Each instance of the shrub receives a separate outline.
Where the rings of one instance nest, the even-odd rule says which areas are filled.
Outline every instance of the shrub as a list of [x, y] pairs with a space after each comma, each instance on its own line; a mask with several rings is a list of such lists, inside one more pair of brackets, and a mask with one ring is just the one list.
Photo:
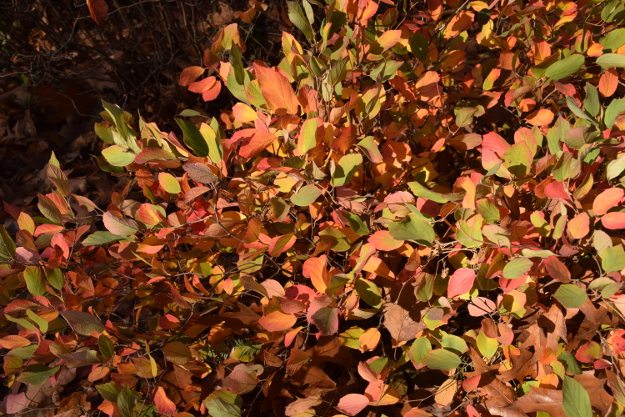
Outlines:
[[[621, 2], [484, 3], [428, 0], [425, 4], [334, 0], [328, 5], [306, 0], [288, 3], [288, 17], [301, 34], [283, 33], [281, 62], [274, 67], [260, 61], [244, 64], [246, 46], [234, 23], [224, 28], [200, 65], [183, 70], [179, 83], [209, 102], [226, 89], [239, 102], [215, 119], [188, 108], [176, 117], [181, 133], [159, 131], [159, 127], [106, 102], [95, 132], [106, 144], [97, 163], [126, 185], [102, 210], [86, 197], [69, 193], [68, 178], [53, 156], [46, 173], [55, 190], [39, 197], [40, 218], [4, 204], [19, 226], [14, 240], [3, 227], [0, 243], [4, 334], [6, 380], [58, 388], [78, 374], [87, 378], [73, 403], [113, 416], [210, 414], [215, 417], [250, 415], [400, 415], [407, 417], [434, 415], [568, 416], [619, 415], [625, 406], [622, 272], [625, 259], [621, 229], [625, 227], [622, 148], [625, 102], [621, 80], [625, 61], [624, 11]], [[12, 393], [5, 402], [7, 412], [21, 411], [25, 393]]]

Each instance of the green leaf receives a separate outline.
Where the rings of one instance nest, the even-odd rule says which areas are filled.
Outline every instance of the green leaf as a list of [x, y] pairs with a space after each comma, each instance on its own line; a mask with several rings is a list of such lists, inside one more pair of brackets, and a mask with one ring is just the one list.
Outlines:
[[415, 33], [410, 39], [409, 44], [412, 52], [419, 60], [423, 61], [426, 59], [429, 47], [429, 43], [426, 37], [420, 33]]
[[190, 109], [184, 109], [179, 115], [179, 116], [186, 117], [200, 116], [202, 115], [198, 112], [194, 110]]
[[482, 355], [486, 358], [490, 358], [494, 356], [497, 352], [499, 347], [499, 343], [497, 339], [487, 337], [483, 331], [480, 331], [476, 340], [478, 349]]
[[4, 261], [12, 259], [15, 253], [16, 247], [14, 242], [8, 234], [6, 230], [3, 225], [0, 225], [0, 261]]
[[363, 222], [359, 216], [353, 213], [344, 211], [342, 214], [347, 220], [350, 226], [354, 232], [362, 236], [367, 235], [371, 232], [365, 223]]
[[408, 185], [413, 193], [417, 197], [422, 197], [438, 203], [443, 204], [449, 201], [451, 201], [442, 194], [432, 191], [415, 181], [416, 182], [409, 182]]
[[576, 285], [572, 284], [562, 284], [554, 294], [554, 296], [561, 304], [567, 308], [578, 308], [582, 306], [587, 300], [587, 295], [585, 291], [581, 288]]
[[426, 337], [421, 337], [416, 339], [415, 339], [413, 343], [408, 352], [409, 359], [413, 362], [416, 367], [424, 366], [423, 360], [430, 354], [431, 350], [431, 345], [429, 341]]
[[426, 366], [432, 369], [437, 369], [447, 371], [457, 368], [462, 362], [458, 355], [450, 351], [443, 349], [435, 349], [429, 353], [427, 357], [423, 361]]
[[567, 97], [565, 101], [566, 101], [567, 105], [573, 114], [581, 118], [589, 121], [596, 124], [596, 121], [593, 119], [581, 109], [571, 97]]
[[365, 150], [370, 160], [374, 163], [378, 163], [383, 161], [383, 157], [373, 136], [368, 136], [359, 142], [358, 146]]
[[339, 340], [341, 344], [350, 348], [354, 349], [359, 350], [361, 345], [359, 338], [365, 331], [361, 328], [357, 327], [353, 327], [338, 335]]
[[200, 157], [204, 157], [208, 156], [209, 152], [208, 145], [206, 141], [202, 135], [199, 129], [192, 123], [186, 121], [182, 119], [177, 118], [175, 119], [181, 128], [183, 132], [183, 139], [186, 144], [190, 147], [196, 156]]
[[116, 235], [110, 232], [104, 231], [97, 231], [90, 235], [82, 242], [83, 246], [91, 246], [100, 245], [116, 241], [125, 239], [125, 237], [123, 236]]
[[567, 373], [577, 375], [581, 375], [582, 371], [578, 361], [572, 353], [564, 352], [558, 356], [558, 361], [562, 363]]
[[312, 149], [317, 145], [316, 134], [319, 122], [319, 118], [314, 118], [308, 119], [304, 122], [298, 138], [298, 149], [301, 155], [305, 155], [308, 151]]
[[68, 311], [61, 312], [61, 314], [69, 324], [79, 335], [90, 336], [92, 332], [102, 332], [105, 328], [100, 319], [88, 313], [70, 310]]
[[528, 258], [515, 258], [506, 265], [503, 270], [503, 274], [504, 278], [511, 279], [515, 279], [520, 277], [526, 274], [533, 266], [533, 262]]
[[120, 392], [117, 398], [117, 404], [121, 413], [123, 417], [133, 417], [133, 411], [138, 399], [138, 394], [128, 388], [128, 386], [124, 386], [124, 387]]
[[309, 184], [302, 187], [296, 192], [291, 196], [291, 202], [298, 206], [307, 206], [313, 203], [322, 193], [322, 192], [318, 187], [313, 184]]
[[36, 314], [32, 310], [28, 309], [26, 312], [28, 317], [32, 322], [36, 324], [40, 331], [44, 334], [48, 331], [48, 322], [44, 319]]
[[115, 352], [114, 350], [114, 346], [112, 342], [108, 337], [104, 335], [100, 335], [98, 339], [98, 347], [100, 352], [105, 359], [109, 359], [113, 356]]
[[43, 364], [36, 364], [34, 365], [28, 366], [25, 370], [17, 379], [22, 382], [29, 385], [36, 385], [34, 386], [42, 385], [53, 375], [61, 368], [58, 366], [51, 368]]
[[361, 154], [356, 153], [345, 155], [340, 159], [338, 164], [332, 176], [331, 184], [335, 187], [343, 186], [349, 182], [356, 171], [363, 163], [363, 159]]
[[597, 58], [596, 63], [604, 69], [613, 68], [625, 68], [625, 55], [623, 55], [612, 53], [604, 54]]
[[470, 125], [473, 123], [473, 119], [475, 114], [478, 110], [477, 108], [470, 108], [467, 107], [463, 108], [457, 109], [455, 122], [458, 127], [465, 127]]
[[569, 376], [565, 376], [563, 382], [563, 386], [562, 390], [563, 394], [563, 407], [565, 412], [568, 417], [592, 417], [593, 415], [589, 395], [585, 388], [577, 381]]
[[449, 350], [458, 354], [462, 354], [469, 350], [467, 343], [459, 336], [444, 333], [441, 339], [441, 346], [445, 349]]
[[507, 149], [504, 155], [504, 159], [506, 167], [510, 173], [514, 175], [517, 178], [521, 178], [530, 172], [533, 161], [533, 156], [531, 151], [525, 141], [514, 145]]
[[579, 54], [572, 54], [567, 57], [563, 59], [556, 62], [548, 67], [544, 75], [554, 80], [559, 80], [567, 77], [574, 74], [581, 69], [583, 65], [585, 60], [583, 55]]
[[329, 244], [332, 251], [339, 252], [343, 252], [348, 251], [351, 247], [351, 243], [345, 234], [339, 230], [333, 227], [327, 227], [319, 233], [319, 236], [323, 242], [325, 242]]
[[469, 248], [475, 248], [483, 246], [483, 236], [481, 230], [482, 222], [475, 222], [480, 224], [477, 224], [472, 227], [464, 220], [460, 220], [457, 224], [458, 224], [457, 232], [457, 239], [464, 247]]
[[222, 389], [222, 390], [215, 391], [207, 397], [204, 403], [208, 410], [208, 413], [213, 417], [241, 417], [241, 409], [243, 402], [241, 397], [228, 391]]
[[625, 154], [621, 154], [618, 158], [609, 162], [607, 166], [606, 173], [607, 180], [611, 180], [618, 177], [625, 169]]
[[122, 389], [121, 386], [114, 382], [110, 382], [103, 384], [97, 385], [96, 388], [100, 394], [104, 399], [113, 403], [117, 403], [117, 399]]
[[483, 217], [485, 222], [488, 224], [497, 223], [500, 219], [500, 213], [497, 207], [488, 198], [484, 198], [476, 201], [476, 208], [478, 213]]
[[58, 268], [51, 269], [45, 268], [45, 274], [50, 285], [57, 290], [61, 290], [63, 287], [65, 282], [64, 277], [62, 271]]
[[360, 278], [356, 281], [355, 286], [356, 291], [359, 296], [363, 300], [369, 305], [374, 308], [380, 308], [382, 305], [382, 297], [380, 292], [377, 286], [372, 282], [368, 280]]
[[292, 23], [306, 36], [307, 40], [313, 39], [314, 35], [312, 26], [302, 8], [297, 2], [292, 2], [287, 2], [288, 10], [288, 16]]
[[625, 111], [625, 99], [614, 99], [606, 109], [604, 117], [604, 122], [607, 128], [610, 129], [613, 127], [616, 120], [619, 115]]
[[432, 244], [437, 237], [431, 224], [421, 219], [414, 214], [409, 214], [400, 222], [389, 223], [388, 226], [390, 232], [393, 237], [398, 240], [410, 240], [428, 246]]
[[112, 145], [102, 151], [102, 154], [106, 160], [109, 164], [115, 167], [123, 167], [128, 165], [134, 162], [136, 155], [133, 153], [124, 149], [117, 145]]
[[24, 272], [24, 277], [28, 290], [31, 294], [40, 296], [45, 294], [45, 282], [42, 275], [41, 271], [39, 267], [33, 266], [27, 266]]
[[599, 100], [599, 94], [597, 88], [588, 82], [586, 85], [586, 97], [583, 102], [585, 110], [592, 116], [596, 117], [599, 112], [601, 108]]
[[602, 267], [606, 273], [613, 272], [619, 272], [625, 268], [625, 251], [622, 245], [617, 246], [605, 249], [601, 255], [602, 259]]
[[607, 34], [605, 38], [601, 39], [599, 42], [605, 49], [609, 49], [615, 52], [619, 48], [625, 44], [625, 29], [621, 28], [622, 29], [616, 29]]

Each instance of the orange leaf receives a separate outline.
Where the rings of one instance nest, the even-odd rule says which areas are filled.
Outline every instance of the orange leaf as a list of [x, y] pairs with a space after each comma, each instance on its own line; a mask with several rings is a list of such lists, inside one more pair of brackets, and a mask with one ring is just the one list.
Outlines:
[[427, 3], [428, 11], [433, 20], [437, 20], [441, 17], [442, 13], [442, 4], [441, 0], [427, 0]]
[[447, 39], [453, 38], [469, 27], [473, 21], [474, 13], [466, 11], [462, 11], [453, 17], [449, 22], [445, 29], [444, 33], [444, 37]]
[[535, 126], [544, 126], [548, 125], [553, 121], [554, 117], [554, 113], [547, 109], [540, 109], [529, 114], [527, 118], [527, 122]]
[[232, 136], [231, 145], [239, 142], [243, 142], [238, 154], [245, 158], [251, 158], [265, 149], [277, 139], [273, 134], [253, 128], [239, 130]]
[[359, 338], [360, 346], [360, 351], [363, 352], [370, 351], [374, 350], [377, 346], [381, 338], [381, 334], [377, 328], [370, 328], [364, 332]]
[[586, 212], [582, 212], [576, 216], [568, 222], [567, 229], [570, 235], [575, 239], [581, 239], [589, 233], [590, 229], [590, 222], [588, 214]]
[[257, 119], [259, 117], [254, 110], [249, 106], [243, 103], [237, 103], [233, 108], [233, 115], [236, 121], [243, 123], [251, 122]]
[[282, 116], [286, 114], [299, 114], [299, 103], [291, 85], [288, 79], [280, 73], [272, 69], [254, 63], [254, 68], [256, 77], [260, 86], [261, 92], [271, 110], [278, 116]]
[[296, 315], [290, 314], [286, 314], [280, 311], [274, 311], [266, 315], [265, 315], [259, 319], [258, 323], [269, 332], [277, 332], [287, 330], [291, 328], [296, 323], [297, 319]]
[[615, 68], [610, 68], [603, 73], [599, 81], [598, 88], [601, 94], [605, 97], [609, 97], [613, 95], [616, 90], [618, 86], [618, 76], [617, 72]]
[[389, 30], [384, 33], [377, 39], [377, 43], [383, 48], [383, 52], [393, 47], [398, 42], [401, 37], [401, 30]]
[[183, 86], [187, 86], [194, 82], [196, 79], [204, 73], [205, 69], [201, 67], [197, 66], [192, 66], [184, 69], [181, 74], [179, 81], [179, 85]]
[[159, 413], [168, 415], [172, 414], [176, 412], [176, 407], [174, 403], [168, 398], [163, 388], [159, 386], [154, 397], [154, 403], [156, 406]]
[[106, 20], [109, 10], [108, 5], [105, 0], [87, 0], [87, 4], [90, 14], [92, 18], [96, 23], [96, 24], [100, 25]]
[[368, 238], [368, 242], [374, 245], [377, 250], [386, 251], [391, 251], [396, 249], [402, 246], [405, 241], [401, 240], [394, 239], [389, 231], [385, 230], [380, 230], [382, 231], [378, 231]]
[[211, 89], [217, 81], [216, 77], [212, 76], [211, 76], [199, 81], [191, 83], [188, 88], [188, 90], [195, 93], [202, 94]]
[[322, 255], [317, 258], [310, 258], [305, 261], [303, 267], [303, 275], [308, 278], [310, 278], [314, 288], [320, 293], [325, 293], [329, 279], [329, 275], [326, 269], [327, 261], [326, 255]]
[[625, 191], [621, 188], [610, 188], [604, 191], [596, 197], [593, 203], [593, 211], [595, 216], [600, 216], [608, 212], [611, 208], [616, 207], [625, 195]]
[[1, 339], [0, 340], [0, 347], [6, 349], [13, 349], [28, 346], [32, 343], [29, 340], [21, 336], [15, 335], [8, 335]]

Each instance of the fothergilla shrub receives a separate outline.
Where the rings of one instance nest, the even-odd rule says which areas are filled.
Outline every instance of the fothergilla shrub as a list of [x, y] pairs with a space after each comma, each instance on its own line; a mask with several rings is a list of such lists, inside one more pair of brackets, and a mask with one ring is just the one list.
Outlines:
[[54, 156], [46, 170], [54, 190], [38, 197], [39, 215], [5, 203], [5, 211], [20, 228], [15, 234], [0, 227], [0, 318], [5, 384], [13, 388], [2, 404], [7, 415], [60, 404], [69, 396], [81, 414], [120, 416], [400, 416], [619, 416], [625, 407], [625, 297], [622, 286], [625, 257], [624, 119], [625, 11], [622, 1], [468, 2], [362, 0], [301, 1], [284, 4], [284, 17], [295, 29], [282, 35], [282, 54], [273, 66], [256, 59], [235, 24], [222, 28], [200, 65], [182, 70], [178, 83], [208, 102], [228, 93], [236, 104], [214, 117], [203, 116], [201, 104], [174, 117], [180, 129], [168, 132], [107, 102], [94, 131], [104, 143], [98, 165], [125, 186], [105, 208], [69, 191], [68, 177]]

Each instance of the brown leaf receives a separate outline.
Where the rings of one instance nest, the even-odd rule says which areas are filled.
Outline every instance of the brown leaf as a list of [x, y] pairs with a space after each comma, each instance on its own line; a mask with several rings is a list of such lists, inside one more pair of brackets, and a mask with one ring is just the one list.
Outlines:
[[394, 340], [398, 342], [405, 342], [414, 339], [417, 333], [425, 329], [426, 325], [422, 322], [413, 320], [408, 311], [398, 304], [393, 304], [385, 309], [384, 316], [384, 324], [386, 328], [390, 333]]
[[[512, 412], [518, 410], [526, 414], [540, 411], [549, 413], [551, 417], [567, 417], [562, 406], [562, 391], [541, 388], [531, 387], [529, 393], [520, 398], [510, 406], [506, 407]], [[506, 415], [502, 414], [504, 417], [508, 417]]]

